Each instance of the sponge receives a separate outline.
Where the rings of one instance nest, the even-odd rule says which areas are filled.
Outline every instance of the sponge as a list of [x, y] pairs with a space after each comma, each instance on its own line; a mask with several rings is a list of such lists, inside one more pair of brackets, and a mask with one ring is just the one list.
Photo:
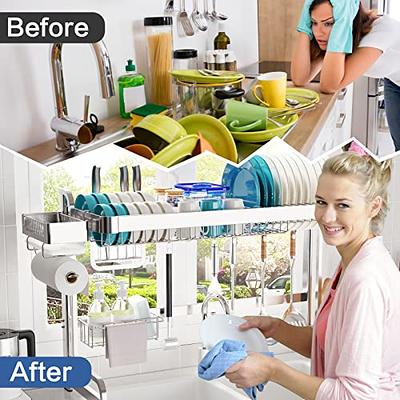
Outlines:
[[149, 103], [134, 109], [134, 110], [131, 111], [131, 115], [132, 114], [144, 117], [148, 115], [155, 114], [159, 114], [167, 110], [167, 107], [161, 105], [150, 103]]

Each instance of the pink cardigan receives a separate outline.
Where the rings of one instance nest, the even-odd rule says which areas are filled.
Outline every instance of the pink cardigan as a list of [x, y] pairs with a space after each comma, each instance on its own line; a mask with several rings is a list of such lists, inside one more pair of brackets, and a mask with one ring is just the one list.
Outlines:
[[[345, 270], [342, 281], [338, 287], [328, 320], [325, 343], [324, 379], [317, 393], [316, 400], [400, 400], [400, 387], [395, 385], [400, 376], [400, 273], [383, 243], [382, 237], [376, 237], [366, 242]], [[322, 360], [317, 358], [315, 329], [314, 328], [312, 347], [312, 374], [318, 376]], [[325, 303], [326, 299], [321, 304], [320, 311]]]

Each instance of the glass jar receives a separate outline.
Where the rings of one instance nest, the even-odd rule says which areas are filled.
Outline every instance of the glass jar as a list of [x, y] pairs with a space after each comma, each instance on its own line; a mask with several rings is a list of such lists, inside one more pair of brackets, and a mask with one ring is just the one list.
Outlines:
[[147, 45], [148, 65], [148, 80], [150, 97], [149, 102], [166, 106], [170, 106], [172, 102], [172, 79], [170, 73], [172, 69], [173, 41], [172, 25], [173, 21], [172, 17], [168, 16], [162, 17], [148, 17], [144, 18], [145, 33]]
[[174, 51], [173, 56], [173, 66], [174, 70], [198, 70], [198, 51], [195, 49], [179, 49]]
[[170, 190], [166, 190], [165, 194], [166, 196], [166, 201], [172, 205], [173, 207], [177, 207], [180, 201], [182, 201], [184, 198], [184, 194], [183, 196], [184, 191], [179, 189], [172, 189]]

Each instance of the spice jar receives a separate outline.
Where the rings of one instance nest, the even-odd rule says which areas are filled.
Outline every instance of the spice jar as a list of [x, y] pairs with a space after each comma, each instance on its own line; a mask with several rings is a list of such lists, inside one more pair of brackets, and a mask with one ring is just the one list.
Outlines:
[[170, 73], [172, 69], [173, 41], [172, 27], [173, 19], [168, 15], [163, 17], [146, 17], [144, 20], [145, 31], [147, 44], [148, 66], [149, 73], [147, 78], [149, 85], [150, 102], [167, 106], [170, 106], [172, 102], [172, 79]]
[[173, 56], [174, 60], [173, 61], [174, 70], [198, 70], [198, 53], [196, 49], [179, 49], [174, 51]]
[[166, 190], [165, 195], [166, 193], [166, 201], [172, 205], [172, 206], [177, 207], [180, 201], [182, 201], [184, 197], [183, 192], [184, 194], [184, 191], [180, 189], [172, 189], [170, 190]]

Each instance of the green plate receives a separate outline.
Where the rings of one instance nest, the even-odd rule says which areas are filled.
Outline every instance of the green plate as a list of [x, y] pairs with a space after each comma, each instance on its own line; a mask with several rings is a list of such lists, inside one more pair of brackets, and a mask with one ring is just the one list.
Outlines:
[[201, 74], [198, 70], [175, 70], [171, 72], [172, 76], [181, 81], [189, 83], [209, 84], [228, 83], [243, 79], [245, 75], [232, 71], [221, 71], [221, 76], [205, 76]]
[[151, 160], [165, 167], [170, 167], [192, 156], [192, 153], [196, 145], [199, 138], [197, 135], [188, 135], [175, 141], [167, 146], [154, 156]]
[[[285, 125], [281, 127], [276, 127], [272, 122], [268, 121], [267, 129], [262, 131], [240, 132], [231, 132], [234, 139], [240, 142], [253, 143], [258, 143], [265, 142], [271, 139], [276, 136], [282, 138], [289, 128], [295, 124], [299, 118], [297, 114], [292, 115], [285, 118], [275, 118], [276, 121]], [[226, 120], [226, 116], [224, 116], [219, 119], [225, 125]]]
[[269, 113], [273, 112], [294, 111], [298, 108], [300, 113], [303, 107], [311, 107], [316, 104], [320, 101], [320, 97], [318, 93], [312, 90], [303, 88], [287, 88], [286, 97], [298, 101], [300, 104], [294, 107], [274, 108], [268, 108]]
[[201, 133], [202, 135], [214, 149], [215, 153], [233, 162], [237, 162], [238, 156], [235, 142], [231, 133], [225, 125], [220, 121], [212, 116], [201, 114], [193, 114], [185, 117], [178, 121], [186, 130], [188, 134], [194, 134]]

